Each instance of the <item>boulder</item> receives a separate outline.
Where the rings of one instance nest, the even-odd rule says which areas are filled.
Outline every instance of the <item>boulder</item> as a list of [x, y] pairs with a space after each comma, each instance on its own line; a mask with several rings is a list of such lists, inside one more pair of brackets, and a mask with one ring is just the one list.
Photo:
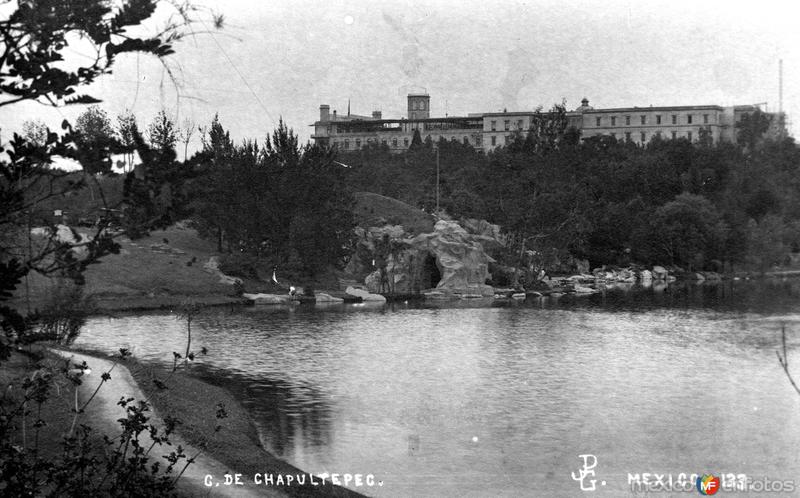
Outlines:
[[31, 235], [36, 236], [51, 238], [58, 242], [74, 246], [70, 250], [73, 256], [79, 259], [85, 258], [88, 254], [88, 250], [86, 246], [93, 238], [87, 234], [81, 234], [74, 229], [64, 224], [59, 224], [55, 226], [55, 230], [49, 227], [35, 227], [31, 229]]
[[365, 302], [386, 302], [386, 298], [379, 294], [375, 294], [371, 293], [366, 290], [352, 287], [347, 287], [345, 293], [352, 296], [361, 298]]
[[292, 302], [292, 298], [287, 295], [268, 294], [260, 293], [243, 293], [243, 297], [252, 301], [257, 305], [272, 305], [289, 304]]
[[664, 280], [667, 278], [668, 274], [667, 270], [664, 267], [660, 266], [654, 266], [652, 270], [652, 275], [654, 279], [659, 280]]
[[317, 303], [340, 303], [344, 301], [342, 298], [334, 297], [329, 294], [320, 292], [315, 295]]

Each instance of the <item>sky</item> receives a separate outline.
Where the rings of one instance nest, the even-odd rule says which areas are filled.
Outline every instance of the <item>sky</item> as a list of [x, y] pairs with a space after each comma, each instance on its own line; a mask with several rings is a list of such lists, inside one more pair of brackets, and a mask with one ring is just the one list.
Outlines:
[[[323, 103], [342, 113], [367, 114], [380, 109], [385, 119], [405, 117], [407, 93], [425, 91], [431, 95], [431, 116], [456, 116], [479, 112], [530, 110], [565, 100], [571, 110], [586, 96], [595, 108], [713, 104], [722, 105], [767, 103], [770, 111], [779, 109], [779, 60], [783, 60], [783, 107], [791, 121], [800, 120], [800, 30], [796, 26], [800, 7], [788, 1], [735, 1], [637, 0], [573, 1], [445, 0], [339, 1], [195, 0], [225, 17], [223, 30], [206, 30], [212, 26], [196, 23], [197, 34], [176, 44], [166, 63], [176, 77], [171, 80], [161, 61], [147, 56], [126, 55], [118, 59], [111, 74], [102, 77], [87, 89], [113, 117], [131, 108], [143, 127], [162, 107], [174, 119], [207, 126], [216, 113], [235, 140], [265, 138], [282, 118], [306, 142]], [[72, 120], [84, 109], [81, 105], [56, 109], [33, 102], [0, 107], [0, 140], [4, 140], [27, 119], [41, 119], [54, 128], [65, 118]], [[66, 54], [77, 61], [87, 53], [77, 42]], [[163, 8], [144, 32], [163, 23], [168, 13]], [[199, 136], [196, 132], [189, 150], [199, 147]], [[800, 123], [790, 130], [800, 132]]]

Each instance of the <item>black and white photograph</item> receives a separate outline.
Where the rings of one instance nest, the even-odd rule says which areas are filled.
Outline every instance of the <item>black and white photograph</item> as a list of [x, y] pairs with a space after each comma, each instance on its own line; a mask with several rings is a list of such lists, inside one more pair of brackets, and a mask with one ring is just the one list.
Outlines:
[[800, 155], [794, 122], [800, 118], [800, 7], [791, 1], [587, 0], [0, 0], [0, 497], [555, 497], [800, 496]]

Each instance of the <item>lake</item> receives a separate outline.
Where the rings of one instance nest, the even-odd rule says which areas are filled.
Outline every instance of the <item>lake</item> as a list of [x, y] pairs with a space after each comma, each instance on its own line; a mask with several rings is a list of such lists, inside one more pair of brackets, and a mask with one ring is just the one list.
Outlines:
[[[778, 362], [782, 324], [786, 327], [790, 367], [800, 378], [800, 281], [775, 280], [611, 291], [590, 296], [482, 306], [478, 302], [433, 306], [398, 305], [268, 306], [207, 310], [193, 322], [193, 350], [205, 345], [210, 353], [191, 366], [194, 373], [229, 388], [252, 414], [266, 449], [306, 471], [373, 474], [384, 486], [358, 490], [376, 496], [580, 496], [580, 483], [572, 477], [584, 464], [579, 455], [595, 455], [596, 496], [630, 496], [629, 474], [744, 474], [757, 479], [785, 480], [800, 477], [800, 396], [794, 392]], [[172, 352], [185, 350], [185, 323], [167, 312], [91, 318], [75, 345], [111, 351], [128, 346], [138, 358], [172, 364]]]

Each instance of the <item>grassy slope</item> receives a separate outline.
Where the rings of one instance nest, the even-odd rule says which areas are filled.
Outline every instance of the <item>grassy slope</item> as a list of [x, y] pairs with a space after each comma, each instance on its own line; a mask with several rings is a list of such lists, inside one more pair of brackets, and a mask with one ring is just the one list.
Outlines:
[[355, 194], [356, 204], [354, 211], [358, 225], [364, 227], [377, 226], [384, 223], [403, 225], [406, 230], [415, 234], [432, 232], [434, 224], [433, 216], [403, 202], [392, 198], [369, 192], [359, 192]]
[[[245, 474], [242, 481], [252, 483], [254, 473], [297, 474], [304, 472], [280, 460], [261, 447], [256, 429], [250, 418], [235, 398], [224, 388], [206, 383], [181, 371], [171, 374], [169, 371], [127, 360], [126, 365], [161, 417], [169, 415], [182, 420], [177, 430], [191, 444], [205, 451], [219, 461], [229, 466], [232, 472]], [[329, 486], [322, 487], [304, 486], [279, 488], [293, 496], [302, 497], [355, 497], [360, 495], [344, 488]], [[219, 402], [223, 404], [228, 417], [218, 421], [215, 416]], [[165, 382], [167, 390], [158, 389], [153, 381], [154, 377]], [[214, 427], [219, 424], [223, 428], [216, 433]]]
[[[87, 294], [93, 296], [99, 308], [105, 310], [169, 307], [175, 306], [188, 297], [208, 304], [231, 301], [232, 286], [220, 283], [217, 276], [204, 271], [203, 264], [216, 254], [215, 242], [199, 238], [194, 230], [175, 226], [153, 232], [147, 237], [134, 241], [124, 238], [119, 239], [121, 254], [105, 256], [99, 264], [91, 265], [85, 273]], [[433, 231], [434, 220], [432, 216], [403, 202], [377, 194], [363, 192], [356, 194], [355, 216], [359, 226], [368, 227], [386, 223], [403, 225], [407, 231], [415, 234]], [[30, 305], [31, 309], [41, 308], [53, 284], [53, 280], [31, 273], [20, 287], [14, 305], [24, 310]], [[337, 274], [332, 273], [309, 283], [316, 289], [334, 289], [338, 287]], [[249, 292], [284, 292], [265, 282], [246, 281], [245, 286]], [[176, 251], [152, 250], [153, 245], [165, 246]], [[90, 233], [90, 229], [79, 229], [80, 232]]]
[[[217, 276], [204, 271], [203, 264], [215, 253], [213, 243], [199, 238], [194, 230], [174, 226], [165, 230], [155, 231], [148, 237], [134, 241], [124, 238], [120, 238], [121, 254], [105, 256], [99, 264], [91, 265], [85, 274], [87, 293], [93, 296], [100, 307], [105, 309], [151, 307], [161, 305], [174, 305], [189, 296], [200, 301], [218, 301], [233, 293], [230, 285], [220, 284]], [[52, 280], [32, 273], [28, 279], [32, 308], [39, 307], [53, 284]], [[161, 244], [186, 253], [180, 254], [152, 250], [151, 245]], [[25, 281], [18, 292], [17, 306], [25, 307]], [[197, 258], [190, 266], [186, 264]]]

